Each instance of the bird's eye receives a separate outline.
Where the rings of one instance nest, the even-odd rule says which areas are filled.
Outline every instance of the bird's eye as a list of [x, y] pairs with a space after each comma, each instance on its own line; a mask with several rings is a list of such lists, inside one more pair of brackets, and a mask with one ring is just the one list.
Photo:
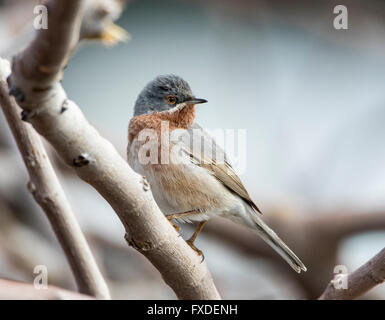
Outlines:
[[167, 95], [169, 96], [165, 96], [167, 97], [165, 98], [168, 104], [175, 104], [177, 102], [177, 98], [173, 95]]

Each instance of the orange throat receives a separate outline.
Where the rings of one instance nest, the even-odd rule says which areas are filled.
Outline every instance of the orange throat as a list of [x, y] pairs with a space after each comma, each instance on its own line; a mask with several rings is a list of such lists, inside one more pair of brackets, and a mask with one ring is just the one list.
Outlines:
[[188, 105], [181, 109], [173, 112], [166, 111], [160, 112], [155, 112], [151, 114], [146, 114], [137, 116], [131, 119], [129, 127], [129, 143], [144, 129], [151, 129], [156, 130], [159, 135], [161, 131], [162, 122], [168, 122], [170, 132], [176, 129], [187, 129], [191, 127], [194, 121], [195, 117], [195, 105], [188, 104]]

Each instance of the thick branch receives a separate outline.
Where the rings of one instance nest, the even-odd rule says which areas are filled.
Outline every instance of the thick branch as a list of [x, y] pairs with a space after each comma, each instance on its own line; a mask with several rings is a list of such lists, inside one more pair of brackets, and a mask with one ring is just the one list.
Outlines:
[[45, 212], [58, 239], [69, 262], [77, 283], [80, 292], [100, 298], [106, 299], [110, 298], [109, 291], [79, 226], [47, 155], [45, 149], [39, 136], [32, 127], [28, 124], [23, 123], [20, 119], [20, 109], [13, 98], [8, 95], [8, 87], [5, 80], [9, 73], [6, 69], [7, 63], [0, 59], [0, 64], [2, 63], [5, 68], [0, 68], [0, 104], [2, 108], [17, 144], [31, 179], [27, 186], [37, 202]]
[[[80, 0], [73, 0], [69, 1], [48, 1], [46, 4], [48, 11], [48, 29], [39, 29], [35, 39], [30, 46], [25, 49], [23, 53], [19, 54], [15, 58], [17, 62], [15, 65], [21, 68], [24, 76], [32, 82], [38, 83], [41, 88], [50, 84], [61, 77], [63, 68], [67, 63], [73, 48], [76, 46], [79, 38], [79, 31], [82, 21], [82, 13], [86, 5], [86, 1]], [[23, 58], [28, 56], [28, 60]]]
[[60, 48], [68, 53], [72, 50], [79, 36], [79, 19], [82, 9], [77, 0], [65, 1], [65, 10], [59, 14], [62, 1], [50, 1], [50, 24], [49, 29], [39, 33], [37, 38], [26, 51], [20, 54], [14, 59], [12, 69], [13, 73], [10, 79], [11, 89], [25, 113], [25, 118], [31, 122], [36, 130], [50, 142], [67, 164], [73, 167], [80, 178], [92, 185], [111, 205], [120, 218], [126, 230], [126, 241], [145, 255], [161, 273], [164, 279], [173, 289], [179, 298], [190, 299], [217, 299], [219, 296], [206, 265], [187, 245], [168, 222], [154, 201], [147, 181], [132, 170], [108, 141], [101, 137], [94, 127], [90, 125], [74, 102], [68, 100], [65, 93], [58, 80], [68, 54], [52, 53], [52, 48]]
[[385, 247], [379, 253], [366, 263], [358, 269], [350, 274], [346, 275], [348, 284], [347, 289], [337, 289], [335, 286], [333, 281], [329, 283], [326, 289], [319, 299], [322, 300], [349, 300], [354, 299], [360, 296], [374, 287], [384, 282], [385, 280]]
[[88, 300], [93, 299], [92, 297], [74, 292], [62, 289], [54, 286], [50, 286], [46, 289], [36, 289], [33, 285], [25, 283], [15, 281], [0, 279], [0, 300]]

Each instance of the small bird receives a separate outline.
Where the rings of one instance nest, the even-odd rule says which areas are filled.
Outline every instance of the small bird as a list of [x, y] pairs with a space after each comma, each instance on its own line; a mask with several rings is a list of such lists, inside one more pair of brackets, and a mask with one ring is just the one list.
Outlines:
[[113, 23], [119, 18], [127, 3], [127, 0], [86, 0], [85, 6], [85, 10], [80, 31], [80, 39], [101, 41], [105, 45], [109, 47], [115, 45], [120, 42], [126, 42], [130, 40], [131, 36], [127, 31]]
[[[296, 272], [306, 271], [306, 267], [301, 261], [277, 235], [261, 220], [261, 212], [253, 201], [239, 178], [229, 163], [223, 150], [218, 147], [213, 139], [198, 125], [194, 123], [196, 105], [206, 103], [207, 100], [195, 98], [188, 83], [177, 75], [163, 75], [156, 78], [145, 86], [139, 95], [135, 104], [134, 115], [129, 124], [127, 155], [130, 166], [137, 172], [146, 177], [151, 187], [154, 198], [160, 208], [172, 225], [179, 231], [179, 227], [171, 221], [186, 222], [200, 222], [192, 237], [186, 241], [197, 254], [203, 256], [202, 252], [193, 243], [205, 224], [210, 218], [217, 216], [223, 217], [252, 229], [279, 254], [283, 257]], [[204, 148], [202, 152], [202, 140]]]

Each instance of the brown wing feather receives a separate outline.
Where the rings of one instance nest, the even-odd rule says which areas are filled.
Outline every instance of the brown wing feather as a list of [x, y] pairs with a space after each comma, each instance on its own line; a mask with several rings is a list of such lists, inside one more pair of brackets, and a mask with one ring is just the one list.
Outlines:
[[[206, 132], [198, 125], [194, 124], [192, 128], [188, 131], [189, 137], [183, 137], [186, 138], [178, 141], [183, 143], [182, 151], [189, 157], [191, 162], [204, 168], [210, 171], [223, 185], [246, 201], [255, 211], [261, 214], [263, 214], [251, 198], [240, 179], [230, 164], [228, 163], [227, 158], [224, 152]], [[194, 131], [194, 135], [199, 133], [199, 139], [203, 138], [205, 142], [204, 151], [209, 151], [198, 154], [194, 154], [194, 150], [202, 150], [195, 148], [191, 148], [191, 137], [193, 136], [192, 131]], [[224, 161], [218, 162], [212, 157], [219, 154]], [[194, 140], [198, 139], [195, 135]]]
[[253, 209], [262, 214], [257, 206], [250, 197], [248, 193], [240, 179], [237, 175], [234, 170], [228, 162], [222, 163], [215, 163], [210, 164], [203, 163], [201, 166], [211, 171], [216, 178], [220, 181], [228, 188], [234, 192], [246, 201]]

